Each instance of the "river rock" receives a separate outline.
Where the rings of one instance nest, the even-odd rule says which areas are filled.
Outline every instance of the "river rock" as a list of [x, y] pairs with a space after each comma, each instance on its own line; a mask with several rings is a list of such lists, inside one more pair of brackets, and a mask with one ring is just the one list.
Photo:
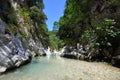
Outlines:
[[1, 73], [5, 72], [7, 68], [2, 66], [0, 66], [0, 73]]
[[78, 44], [80, 45], [77, 44], [77, 48], [69, 46], [66, 46], [62, 48], [59, 52], [61, 52], [61, 56], [64, 57], [76, 59], [83, 60], [91, 61], [91, 57], [93, 57], [95, 52], [96, 54], [97, 52], [97, 48], [96, 51], [93, 47], [92, 49], [91, 46], [87, 44], [88, 45], [82, 45]]
[[112, 58], [112, 64], [118, 67], [120, 67], [120, 55], [118, 55]]

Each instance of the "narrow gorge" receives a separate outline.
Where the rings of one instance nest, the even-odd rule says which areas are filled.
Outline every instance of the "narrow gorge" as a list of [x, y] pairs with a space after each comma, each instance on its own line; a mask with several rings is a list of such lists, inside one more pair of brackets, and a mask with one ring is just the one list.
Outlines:
[[[120, 0], [59, 0], [48, 0], [48, 4], [45, 0], [1, 0], [0, 3], [0, 80], [120, 80]], [[64, 1], [65, 5], [64, 4], [63, 14], [61, 13], [59, 14], [59, 19], [55, 19], [58, 15], [54, 14], [61, 11], [59, 9], [61, 4]], [[45, 9], [47, 5], [58, 10], [54, 13], [54, 9], [49, 8], [47, 14], [46, 13]], [[49, 20], [54, 20], [54, 22], [50, 21], [53, 25], [52, 26], [46, 21]], [[52, 15], [51, 19], [48, 17]], [[51, 27], [54, 30], [50, 30]]]

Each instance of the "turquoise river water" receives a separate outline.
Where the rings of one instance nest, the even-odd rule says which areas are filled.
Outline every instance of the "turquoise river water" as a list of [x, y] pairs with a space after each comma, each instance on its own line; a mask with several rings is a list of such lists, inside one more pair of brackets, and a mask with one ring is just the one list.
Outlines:
[[17, 69], [13, 71], [11, 71], [0, 76], [0, 80], [120, 80], [120, 69], [109, 65], [107, 63], [95, 62], [89, 62], [81, 61], [77, 60], [69, 59], [62, 58], [58, 56], [57, 57], [53, 56], [51, 57], [50, 56], [46, 57], [34, 58], [31, 63], [28, 64]]

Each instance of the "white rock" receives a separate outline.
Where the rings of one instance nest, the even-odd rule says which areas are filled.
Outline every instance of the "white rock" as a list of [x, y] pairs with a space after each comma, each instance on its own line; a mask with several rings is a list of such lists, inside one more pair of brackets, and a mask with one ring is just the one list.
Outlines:
[[0, 73], [1, 73], [5, 72], [7, 68], [5, 67], [0, 66]]

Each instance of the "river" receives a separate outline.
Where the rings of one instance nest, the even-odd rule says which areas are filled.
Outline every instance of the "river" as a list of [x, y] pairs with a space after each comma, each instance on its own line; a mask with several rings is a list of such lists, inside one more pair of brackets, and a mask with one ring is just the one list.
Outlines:
[[120, 80], [120, 69], [109, 65], [107, 63], [95, 62], [89, 62], [81, 61], [77, 60], [69, 59], [62, 58], [58, 56], [58, 57], [53, 56], [51, 57], [42, 57], [34, 58], [32, 61], [32, 62], [27, 65], [21, 67], [15, 70], [4, 74], [0, 76], [0, 80]]

